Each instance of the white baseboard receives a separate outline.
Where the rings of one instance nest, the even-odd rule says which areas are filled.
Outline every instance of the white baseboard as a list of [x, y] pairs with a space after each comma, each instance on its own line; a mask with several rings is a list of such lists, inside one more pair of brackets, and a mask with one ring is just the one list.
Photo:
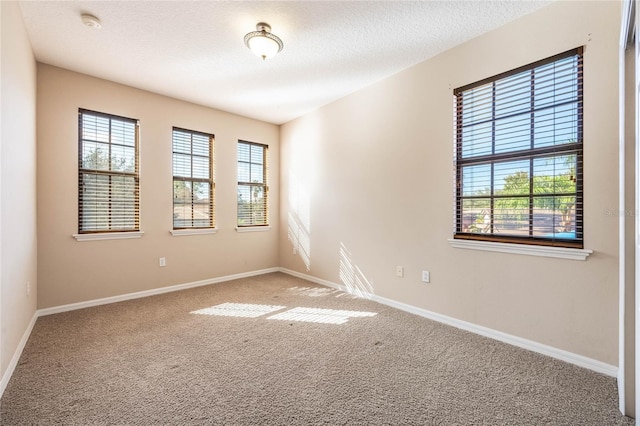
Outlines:
[[[373, 294], [365, 295], [367, 299], [414, 314], [451, 326], [535, 352], [610, 376], [615, 378], [618, 374], [618, 367], [606, 363], [550, 346], [509, 334], [440, 314]], [[349, 292], [345, 286], [322, 279], [284, 268], [279, 268], [281, 272], [319, 284], [344, 291]]]
[[48, 315], [102, 305], [140, 298], [197, 287], [224, 282], [274, 272], [280, 271], [279, 267], [270, 268], [209, 279], [186, 283], [126, 294], [63, 305], [38, 310], [38, 317]]
[[37, 310], [33, 315], [21, 339], [7, 368], [0, 381], [0, 398], [1, 398], [18, 363], [21, 355], [28, 340], [38, 317]]

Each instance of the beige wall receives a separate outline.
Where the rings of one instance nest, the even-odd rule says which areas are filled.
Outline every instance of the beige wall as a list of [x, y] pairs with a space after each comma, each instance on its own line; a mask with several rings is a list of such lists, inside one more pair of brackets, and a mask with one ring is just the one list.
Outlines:
[[[0, 299], [1, 328], [0, 347], [0, 376], [4, 376], [8, 366], [36, 310], [37, 286], [36, 191], [36, 65], [17, 2], [1, 1], [0, 5], [1, 11], [1, 96], [0, 205], [0, 274], [1, 278]], [[26, 283], [31, 282], [32, 293], [27, 297]]]
[[[618, 207], [618, 125], [617, 108], [620, 5], [616, 2], [560, 2], [466, 43], [281, 127], [281, 198], [280, 265], [329, 281], [352, 285], [339, 270], [346, 267], [361, 277], [354, 283], [381, 296], [616, 365], [618, 361], [618, 219], [606, 212]], [[453, 128], [452, 89], [585, 44], [585, 158], [585, 246], [595, 252], [585, 261], [577, 261], [458, 249], [449, 246], [453, 225]], [[420, 270], [431, 271], [431, 284], [420, 283]], [[405, 278], [395, 278], [395, 265], [405, 266]], [[291, 233], [298, 242], [297, 255], [292, 252]]]
[[[277, 266], [279, 200], [278, 196], [279, 130], [278, 126], [203, 107], [39, 63], [37, 108], [38, 116], [38, 266], [39, 282], [38, 307], [43, 308], [253, 271]], [[141, 228], [145, 235], [140, 239], [78, 242], [71, 236], [77, 231], [77, 190], [78, 108], [82, 108], [140, 119]], [[171, 132], [173, 126], [215, 134], [216, 214], [218, 234], [172, 237], [169, 232], [172, 227], [172, 177]], [[269, 180], [272, 230], [265, 232], [237, 233], [235, 229], [236, 219], [236, 148], [238, 139], [269, 144], [270, 175]], [[158, 257], [166, 257], [167, 267], [158, 266]]]

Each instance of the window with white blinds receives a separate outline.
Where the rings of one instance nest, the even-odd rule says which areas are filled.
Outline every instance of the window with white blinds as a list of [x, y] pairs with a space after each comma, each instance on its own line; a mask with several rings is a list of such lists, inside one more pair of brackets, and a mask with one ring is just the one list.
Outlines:
[[455, 90], [455, 140], [456, 186], [455, 238], [582, 248], [583, 244], [583, 69], [582, 47]]
[[90, 233], [139, 231], [139, 174], [138, 151], [138, 120], [80, 109], [79, 114], [78, 184], [79, 194], [79, 233]]
[[268, 205], [267, 162], [268, 146], [256, 143], [243, 141], [238, 141], [238, 147], [237, 156], [238, 160], [237, 215], [237, 227], [260, 226], [268, 226]]
[[176, 128], [173, 128], [172, 144], [173, 148], [173, 229], [210, 228], [215, 227], [214, 198], [213, 156], [214, 142], [214, 135]]

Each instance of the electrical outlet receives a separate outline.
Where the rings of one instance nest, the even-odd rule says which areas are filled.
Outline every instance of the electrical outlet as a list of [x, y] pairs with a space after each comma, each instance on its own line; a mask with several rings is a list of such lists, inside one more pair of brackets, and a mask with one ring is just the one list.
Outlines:
[[293, 255], [297, 255], [297, 250], [296, 246], [293, 246]]
[[422, 271], [422, 282], [429, 283], [430, 281], [430, 272], [428, 271]]
[[29, 296], [30, 296], [31, 292], [31, 282], [29, 281], [27, 281], [26, 286], [26, 295]]
[[396, 266], [396, 276], [399, 277], [403, 277], [404, 275], [404, 270], [403, 266]]
[[160, 257], [159, 260], [159, 266], [161, 267], [165, 267], [166, 265], [166, 258], [164, 257]]

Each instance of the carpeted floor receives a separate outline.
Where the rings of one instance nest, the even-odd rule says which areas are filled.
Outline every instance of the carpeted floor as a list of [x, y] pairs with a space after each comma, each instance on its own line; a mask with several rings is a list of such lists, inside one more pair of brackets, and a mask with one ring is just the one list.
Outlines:
[[618, 413], [615, 379], [451, 327], [279, 273], [275, 273], [136, 300], [39, 318], [0, 404], [1, 425], [485, 425], [630, 425], [634, 422]]

